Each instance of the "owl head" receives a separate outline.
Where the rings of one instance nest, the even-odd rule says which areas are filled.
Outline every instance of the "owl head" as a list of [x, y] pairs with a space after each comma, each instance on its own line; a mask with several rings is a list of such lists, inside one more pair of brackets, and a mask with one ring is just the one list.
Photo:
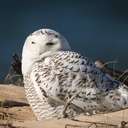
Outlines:
[[66, 50], [70, 50], [70, 48], [69, 44], [65, 38], [59, 33], [53, 30], [49, 29], [42, 29], [38, 30], [34, 32], [27, 37], [23, 47], [22, 56], [22, 69], [23, 73], [24, 68], [26, 68], [27, 63], [31, 65], [30, 63], [32, 63], [41, 55], [47, 55], [48, 57], [47, 52], [49, 55], [49, 53], [51, 54], [57, 51], [64, 50], [62, 51]]

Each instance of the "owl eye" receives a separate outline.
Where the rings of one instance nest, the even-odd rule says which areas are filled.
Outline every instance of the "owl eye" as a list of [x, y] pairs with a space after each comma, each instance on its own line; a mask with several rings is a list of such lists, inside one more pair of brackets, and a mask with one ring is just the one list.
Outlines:
[[57, 38], [60, 36], [56, 35], [54, 36]]
[[37, 43], [32, 41], [31, 44], [35, 44]]
[[53, 42], [49, 42], [45, 44], [48, 46], [51, 46], [55, 44]]

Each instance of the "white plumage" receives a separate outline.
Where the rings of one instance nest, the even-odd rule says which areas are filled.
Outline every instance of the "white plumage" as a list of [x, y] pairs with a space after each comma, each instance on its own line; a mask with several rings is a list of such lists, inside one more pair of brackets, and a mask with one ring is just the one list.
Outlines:
[[[35, 32], [28, 36], [25, 43], [23, 48], [22, 59], [22, 70], [24, 78], [25, 88], [27, 98], [38, 120], [47, 119], [55, 117], [63, 117], [63, 114], [67, 113], [67, 117], [72, 117], [81, 114], [81, 113], [86, 114], [92, 114], [104, 112], [109, 112], [123, 109], [128, 107], [128, 87], [121, 83], [113, 79], [108, 75], [98, 69], [93, 62], [86, 57], [84, 57], [79, 54], [75, 52], [72, 52], [68, 43], [64, 37], [55, 31], [50, 29], [42, 29]], [[66, 105], [70, 99], [72, 99], [67, 106]]]

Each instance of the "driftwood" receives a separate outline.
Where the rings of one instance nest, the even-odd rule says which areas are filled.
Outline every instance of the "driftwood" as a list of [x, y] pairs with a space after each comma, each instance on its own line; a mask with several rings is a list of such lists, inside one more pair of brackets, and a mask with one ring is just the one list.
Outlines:
[[[103, 72], [107, 73], [113, 77], [117, 80], [118, 80], [124, 83], [124, 84], [128, 85], [128, 69], [124, 71], [120, 71], [115, 69], [113, 69], [109, 67], [108, 66], [109, 62], [107, 63], [104, 62], [100, 60], [96, 60], [98, 61], [95, 61], [96, 66], [102, 70]], [[110, 63], [115, 63], [111, 61]]]
[[23, 78], [21, 70], [21, 61], [20, 57], [16, 54], [15, 53], [12, 57], [12, 61], [9, 71], [4, 80], [4, 83], [7, 84], [13, 84], [21, 86], [23, 86]]
[[12, 107], [16, 107], [29, 106], [29, 104], [24, 102], [15, 101], [11, 100], [3, 100], [5, 101], [0, 101], [0, 106], [4, 108], [7, 108], [10, 107], [8, 108]]
[[12, 61], [11, 65], [13, 68], [15, 73], [20, 74], [22, 74], [21, 69], [21, 61], [18, 55], [16, 54], [14, 54], [13, 57], [13, 63]]

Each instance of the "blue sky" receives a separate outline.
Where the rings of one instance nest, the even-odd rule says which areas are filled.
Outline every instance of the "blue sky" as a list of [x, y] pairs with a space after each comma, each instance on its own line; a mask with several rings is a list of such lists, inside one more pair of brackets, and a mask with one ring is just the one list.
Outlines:
[[9, 70], [9, 66], [11, 62], [11, 57], [14, 52], [16, 52], [21, 56], [22, 47], [25, 39], [28, 34], [38, 29], [43, 28], [51, 28], [56, 30], [63, 34], [71, 44], [73, 50], [80, 52], [84, 55], [89, 57], [94, 60], [100, 58], [106, 61], [118, 59], [119, 63], [118, 65], [120, 68], [124, 68], [128, 67], [128, 50], [127, 52], [128, 46], [128, 10], [127, 6], [128, 4], [127, 0], [85, 0], [87, 1], [81, 0], [66, 0], [62, 1], [58, 0], [49, 0], [45, 1], [45, 0], [27, 1], [23, 0], [22, 1], [14, 0], [9, 1], [5, 0], [0, 2], [0, 54], [0, 78], [3, 78], [8, 71]]

